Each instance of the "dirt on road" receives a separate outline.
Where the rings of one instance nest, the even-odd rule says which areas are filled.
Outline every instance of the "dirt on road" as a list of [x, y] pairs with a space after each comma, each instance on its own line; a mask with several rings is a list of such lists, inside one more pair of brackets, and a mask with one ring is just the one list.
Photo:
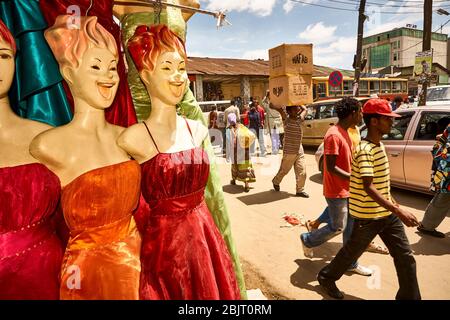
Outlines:
[[277, 290], [268, 283], [264, 276], [263, 276], [250, 264], [241, 258], [240, 259], [242, 268], [244, 275], [245, 282], [247, 290], [256, 289], [260, 289], [264, 295], [268, 300], [289, 300], [288, 298], [277, 292]]

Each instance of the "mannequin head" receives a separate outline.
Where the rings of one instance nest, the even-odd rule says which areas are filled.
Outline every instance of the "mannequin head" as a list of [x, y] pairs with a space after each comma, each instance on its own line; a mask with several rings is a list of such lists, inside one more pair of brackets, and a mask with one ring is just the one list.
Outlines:
[[16, 46], [14, 38], [2, 20], [0, 20], [0, 99], [6, 97], [11, 86], [13, 80], [15, 67], [15, 63], [14, 58], [16, 51]]
[[134, 36], [129, 40], [127, 46], [131, 56], [135, 63], [137, 68], [151, 98], [156, 98], [166, 104], [175, 105], [181, 101], [185, 92], [188, 78], [186, 68], [186, 54], [183, 42], [166, 26], [162, 25], [152, 26], [153, 27], [139, 26], [136, 30]]
[[68, 84], [75, 99], [80, 99], [85, 101], [89, 105], [98, 109], [107, 109], [112, 103], [118, 88], [119, 76], [117, 71], [118, 57], [118, 53], [115, 40], [112, 35], [97, 22], [97, 17], [80, 17], [80, 23], [79, 28], [75, 25], [70, 25], [69, 21], [73, 20], [73, 16], [63, 15], [57, 17], [54, 25], [45, 31], [45, 37], [54, 55], [60, 66], [61, 74]]

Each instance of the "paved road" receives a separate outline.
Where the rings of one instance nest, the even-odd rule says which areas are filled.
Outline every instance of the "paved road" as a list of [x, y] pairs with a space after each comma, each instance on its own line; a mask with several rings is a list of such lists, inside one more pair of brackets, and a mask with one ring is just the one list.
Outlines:
[[[281, 192], [273, 192], [271, 180], [278, 170], [281, 155], [270, 155], [266, 158], [256, 158], [255, 168], [257, 179], [249, 193], [244, 193], [242, 185], [233, 186], [229, 184], [231, 167], [227, 164], [218, 164], [221, 176], [232, 225], [232, 231], [241, 259], [248, 263], [256, 270], [282, 295], [291, 299], [326, 299], [316, 281], [316, 273], [333, 258], [342, 245], [342, 237], [338, 236], [314, 251], [314, 259], [304, 257], [299, 237], [300, 232], [304, 232], [304, 228], [296, 227], [288, 228], [282, 219], [283, 213], [294, 213], [304, 215], [306, 219], [314, 219], [323, 211], [326, 202], [322, 195], [321, 176], [314, 161], [314, 149], [308, 149], [306, 153], [307, 174], [306, 191], [311, 194], [309, 199], [295, 197], [295, 178], [292, 170], [281, 183]], [[407, 234], [413, 249], [417, 263], [418, 277], [423, 299], [450, 299], [450, 219], [445, 219], [438, 229], [447, 233], [447, 238], [441, 239], [419, 236], [415, 229], [407, 228]], [[377, 276], [369, 278], [356, 275], [344, 275], [337, 284], [345, 294], [346, 299], [394, 299], [398, 287], [396, 274], [392, 258], [389, 256], [365, 252], [359, 262], [377, 270]], [[425, 209], [431, 197], [422, 194], [394, 189], [392, 193], [399, 203], [412, 211], [421, 221]], [[382, 243], [378, 236], [375, 241]]]

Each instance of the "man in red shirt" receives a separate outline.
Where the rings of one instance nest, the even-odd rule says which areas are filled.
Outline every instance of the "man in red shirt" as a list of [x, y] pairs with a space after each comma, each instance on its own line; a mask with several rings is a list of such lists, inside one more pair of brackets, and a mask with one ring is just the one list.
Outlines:
[[[358, 125], [362, 119], [361, 104], [355, 99], [351, 97], [345, 97], [336, 104], [336, 110], [339, 120], [337, 124], [329, 128], [324, 138], [324, 152], [325, 162], [323, 177], [323, 192], [328, 205], [324, 212], [328, 210], [329, 222], [323, 227], [300, 235], [305, 256], [310, 257], [314, 256], [312, 248], [320, 245], [346, 230], [344, 234], [344, 243], [350, 238], [353, 220], [348, 214], [350, 179], [352, 155], [352, 142], [348, 134], [348, 128]], [[349, 270], [362, 275], [370, 276], [373, 271], [365, 267], [361, 266], [355, 261]]]

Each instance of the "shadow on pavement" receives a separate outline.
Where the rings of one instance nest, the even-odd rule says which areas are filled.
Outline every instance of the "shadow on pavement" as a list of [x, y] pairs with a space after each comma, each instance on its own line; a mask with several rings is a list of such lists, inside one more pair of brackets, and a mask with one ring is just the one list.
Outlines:
[[322, 185], [323, 183], [323, 175], [320, 173], [316, 173], [318, 174], [315, 174], [309, 177], [310, 182], [311, 181]]
[[266, 191], [254, 194], [243, 196], [238, 197], [237, 199], [241, 201], [245, 204], [248, 205], [263, 204], [270, 203], [276, 201], [285, 199], [294, 196], [294, 195], [283, 191], [277, 192], [273, 190], [268, 190], [270, 191]]
[[416, 243], [410, 245], [415, 255], [434, 255], [438, 256], [450, 254], [450, 237], [449, 239], [450, 232], [446, 233], [446, 238], [436, 238], [427, 235], [423, 235], [418, 232], [415, 232], [421, 236], [420, 240]]
[[[230, 184], [223, 186], [223, 192], [225, 192], [231, 194], [237, 194], [244, 193], [245, 195], [244, 187], [244, 183], [241, 183], [237, 182], [236, 185], [232, 185]], [[254, 189], [251, 187], [250, 185], [250, 189]]]
[[400, 189], [393, 187], [391, 193], [393, 197], [399, 204], [413, 208], [419, 210], [424, 211], [431, 200], [433, 196], [425, 194], [407, 190]]
[[[290, 279], [292, 284], [298, 288], [313, 291], [317, 293], [322, 296], [324, 300], [335, 300], [328, 296], [324, 291], [318, 284], [313, 285], [310, 283], [317, 281], [317, 275], [320, 270], [328, 263], [329, 263], [329, 259], [313, 260], [306, 258], [304, 259], [298, 259], [294, 261], [298, 264], [298, 268], [296, 272], [292, 274]], [[362, 300], [361, 298], [351, 295], [343, 291], [344, 295], [344, 299], [349, 300]], [[337, 284], [339, 289], [338, 282]]]

